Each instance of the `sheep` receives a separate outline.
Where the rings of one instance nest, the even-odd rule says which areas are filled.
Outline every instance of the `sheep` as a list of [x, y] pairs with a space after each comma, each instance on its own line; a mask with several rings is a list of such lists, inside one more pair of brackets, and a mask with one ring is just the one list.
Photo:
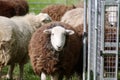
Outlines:
[[107, 25], [110, 25], [112, 27], [117, 26], [117, 10], [118, 10], [117, 6], [108, 6], [105, 11], [106, 11], [105, 15], [107, 23]]
[[62, 16], [61, 21], [62, 22], [68, 23], [69, 24], [73, 26], [74, 27], [78, 27], [76, 26], [80, 25], [84, 23], [84, 8], [76, 8], [68, 11]]
[[[29, 46], [29, 53], [30, 61], [32, 65], [34, 71], [39, 77], [41, 74], [41, 80], [46, 80], [46, 75], [50, 75], [51, 76], [51, 80], [62, 80], [63, 76], [65, 76], [68, 80], [72, 75], [72, 74], [76, 72], [78, 74], [82, 74], [82, 66], [81, 66], [83, 62], [82, 63], [82, 59], [79, 63], [78, 61], [81, 57], [82, 53], [80, 53], [80, 49], [82, 46], [82, 41], [80, 41], [79, 38], [78, 34], [76, 32], [70, 25], [66, 24], [66, 23], [54, 21], [44, 25], [38, 29], [34, 32], [32, 37], [31, 38]], [[77, 65], [80, 64], [80, 66]], [[82, 40], [82, 38], [80, 39]]]
[[28, 44], [33, 32], [39, 27], [44, 24], [45, 24], [50, 21], [51, 21], [51, 19], [48, 14], [41, 13], [37, 15], [33, 14], [28, 14], [24, 16], [17, 16], [10, 18], [0, 16], [0, 68], [1, 70], [4, 66], [8, 65], [10, 66], [8, 72], [7, 76], [5, 76], [9, 79], [10, 79], [14, 78], [12, 76], [15, 64], [19, 64], [20, 71], [19, 80], [22, 80], [23, 78], [23, 72], [24, 64], [27, 63], [28, 59]]
[[4, 16], [8, 17], [19, 16], [17, 15], [21, 16], [24, 15], [29, 12], [29, 8], [28, 4], [26, 0], [0, 0], [0, 16]]
[[[103, 32], [104, 38], [103, 37], [104, 41], [104, 45], [105, 44], [103, 49], [106, 50], [116, 50], [116, 47], [112, 45], [117, 42], [117, 11], [116, 13], [117, 8], [114, 6], [115, 7], [111, 6], [113, 7], [107, 7], [106, 10], [105, 17], [105, 21], [104, 26], [105, 24], [103, 31], [104, 29], [104, 34]], [[112, 55], [104, 55], [104, 59], [103, 57], [104, 61], [104, 74], [103, 72], [104, 76], [103, 74], [104, 77], [113, 76], [113, 75], [108, 72], [112, 72], [110, 71], [115, 72], [115, 69], [112, 67], [115, 67], [117, 63], [115, 63], [116, 58], [115, 55], [111, 54]], [[120, 67], [119, 61], [118, 62], [118, 67]], [[118, 56], [118, 61], [119, 59], [120, 61], [120, 56]], [[108, 46], [107, 44], [112, 44]], [[120, 70], [120, 68], [117, 69]], [[118, 48], [119, 49], [120, 51], [120, 48]], [[109, 65], [109, 69], [108, 67]]]
[[56, 4], [54, 5], [50, 5], [44, 8], [44, 10], [43, 8], [41, 12], [43, 13], [47, 13], [47, 14], [51, 16], [49, 17], [51, 17], [53, 21], [60, 21], [62, 16], [63, 16], [65, 12], [70, 10], [76, 8], [74, 5], [70, 6], [65, 5], [61, 4]]

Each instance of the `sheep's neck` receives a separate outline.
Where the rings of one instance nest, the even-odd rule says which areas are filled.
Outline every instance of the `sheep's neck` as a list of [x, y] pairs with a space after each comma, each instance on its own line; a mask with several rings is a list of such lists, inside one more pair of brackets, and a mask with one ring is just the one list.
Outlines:
[[64, 53], [64, 49], [61, 51], [59, 51], [53, 50], [53, 54], [55, 59], [59, 60], [62, 56]]

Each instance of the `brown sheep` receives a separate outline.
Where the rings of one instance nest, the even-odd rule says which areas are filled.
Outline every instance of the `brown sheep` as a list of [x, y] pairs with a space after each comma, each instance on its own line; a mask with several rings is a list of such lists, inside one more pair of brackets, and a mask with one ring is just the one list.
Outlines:
[[[81, 41], [81, 37], [83, 40], [83, 35], [84, 23], [84, 8], [82, 7], [78, 7], [80, 8], [77, 8], [70, 10], [65, 13], [61, 19], [61, 22], [64, 22], [70, 25], [75, 29], [78, 34], [80, 38]], [[87, 45], [86, 48], [86, 56], [88, 56], [88, 51], [87, 53], [88, 49], [88, 42], [85, 44]], [[80, 48], [81, 52], [82, 54], [83, 52], [83, 47], [84, 47], [82, 42], [82, 47]], [[88, 24], [86, 30], [87, 31], [89, 30], [88, 29]], [[83, 60], [83, 57], [79, 58], [82, 59], [79, 61]], [[86, 65], [86, 72], [87, 70], [87, 63]], [[86, 64], [88, 60], [87, 59], [86, 57]], [[87, 32], [86, 33], [84, 35], [87, 36]], [[81, 66], [80, 64], [79, 66]], [[78, 71], [80, 71], [79, 69]], [[88, 39], [87, 38], [87, 40], [88, 40]], [[82, 66], [83, 66], [83, 65], [82, 64]]]
[[51, 17], [53, 21], [60, 21], [62, 16], [63, 16], [66, 11], [76, 8], [73, 4], [73, 6], [69, 6], [60, 4], [56, 4], [54, 5], [50, 5], [45, 8], [40, 12], [44, 13], [48, 13], [47, 14], [51, 16], [49, 17]]
[[[30, 41], [29, 48], [29, 54], [33, 69], [35, 73], [39, 76], [41, 75], [41, 80], [45, 80], [45, 76], [47, 75], [51, 75], [53, 79], [54, 80], [58, 80], [58, 77], [61, 80], [62, 80], [63, 76], [64, 76], [69, 79], [74, 72], [76, 72], [81, 75], [82, 73], [82, 67], [83, 61], [78, 62], [79, 58], [80, 60], [82, 56], [82, 52], [81, 54], [80, 49], [82, 46], [82, 37], [80, 41], [79, 38], [79, 37], [75, 30], [69, 25], [61, 22], [52, 22], [45, 25], [44, 25], [37, 30], [36, 31], [33, 35]], [[49, 29], [51, 31], [56, 27], [58, 27], [59, 26], [65, 29], [66, 30], [68, 29], [74, 31], [74, 34], [69, 36], [69, 35], [64, 34], [66, 40], [64, 44], [65, 44], [62, 49], [60, 48], [59, 47], [57, 48], [62, 50], [58, 51], [56, 49], [53, 44], [52, 46], [52, 37], [50, 39], [50, 36], [54, 36], [57, 34], [59, 34], [60, 29], [56, 30], [58, 32], [55, 34], [51, 32], [51, 35], [50, 35], [50, 31], [49, 34], [46, 34], [45, 31]], [[57, 44], [59, 40], [53, 42], [55, 44]], [[63, 38], [62, 40], [61, 39], [62, 43], [64, 42]], [[56, 79], [53, 78], [56, 77]], [[78, 64], [80, 65], [77, 65]]]
[[0, 16], [4, 16], [8, 17], [19, 16], [17, 15], [21, 16], [26, 14], [27, 12], [28, 14], [29, 8], [28, 4], [26, 0], [0, 0]]

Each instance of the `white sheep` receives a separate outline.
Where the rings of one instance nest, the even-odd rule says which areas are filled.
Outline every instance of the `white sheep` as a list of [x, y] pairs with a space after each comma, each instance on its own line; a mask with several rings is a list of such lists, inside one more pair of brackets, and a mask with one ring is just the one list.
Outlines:
[[108, 6], [105, 11], [106, 11], [106, 15], [105, 13], [106, 17], [106, 20], [108, 24], [106, 24], [112, 26], [110, 27], [117, 26], [117, 16], [118, 16], [117, 12], [118, 8], [117, 6]]
[[84, 23], [84, 8], [76, 8], [68, 11], [62, 16], [61, 21], [62, 22], [68, 23], [70, 25], [74, 27], [80, 26], [79, 25]]
[[64, 76], [68, 79], [72, 76], [75, 72], [81, 75], [82, 73], [82, 66], [81, 66], [83, 62], [81, 56], [82, 58], [82, 53], [80, 53], [80, 49], [82, 46], [82, 39], [81, 37], [81, 42], [78, 35], [74, 29], [69, 25], [61, 22], [52, 22], [47, 24], [46, 24], [41, 27], [37, 30], [35, 32], [32, 37], [30, 41], [29, 48], [29, 54], [33, 69], [35, 73], [39, 76], [41, 76], [41, 80], [46, 80], [46, 75], [50, 75], [51, 76], [51, 80], [62, 80]]
[[28, 14], [24, 16], [20, 17], [22, 16], [17, 16], [12, 18], [8, 18], [0, 16], [0, 68], [1, 68], [7, 65], [10, 65], [10, 68], [8, 72], [7, 77], [8, 79], [12, 79], [12, 75], [14, 68], [15, 64], [18, 63], [20, 67], [20, 75], [19, 80], [22, 80], [23, 78], [23, 68], [25, 63], [27, 62], [28, 58], [28, 44], [33, 32], [39, 27], [45, 23], [49, 22], [50, 20], [51, 22], [51, 18], [46, 14], [41, 13], [37, 15], [33, 14]]

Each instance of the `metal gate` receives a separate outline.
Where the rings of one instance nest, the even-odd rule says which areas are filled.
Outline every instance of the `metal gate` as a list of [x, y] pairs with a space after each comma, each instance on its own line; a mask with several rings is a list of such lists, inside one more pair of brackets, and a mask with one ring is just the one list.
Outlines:
[[[120, 40], [119, 37], [119, 20], [120, 16], [119, 12], [120, 8], [120, 0], [90, 0], [88, 1], [89, 5], [88, 4], [89, 12], [89, 20], [88, 37], [88, 75], [87, 79], [90, 80], [118, 80], [118, 56], [120, 48], [119, 45]], [[92, 75], [93, 77], [90, 76]]]

